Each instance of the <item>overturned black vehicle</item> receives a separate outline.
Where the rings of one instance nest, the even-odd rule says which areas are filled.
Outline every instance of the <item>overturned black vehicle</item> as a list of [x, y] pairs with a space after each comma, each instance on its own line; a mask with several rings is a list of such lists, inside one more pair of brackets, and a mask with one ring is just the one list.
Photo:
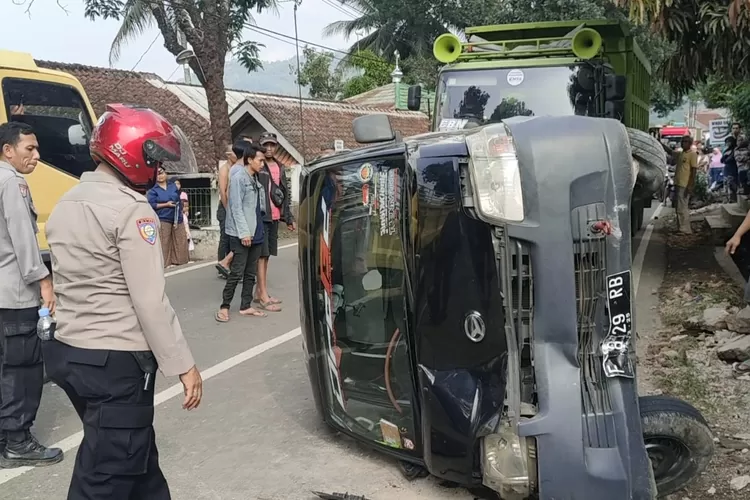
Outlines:
[[635, 173], [626, 131], [618, 121], [578, 116], [519, 118], [470, 130], [429, 134], [397, 140], [384, 114], [359, 118], [354, 124], [357, 141], [381, 144], [320, 159], [304, 170], [300, 184], [300, 247], [301, 318], [309, 376], [319, 413], [330, 426], [396, 457], [410, 474], [420, 470], [466, 487], [484, 486], [504, 499], [650, 500], [677, 491], [705, 469], [713, 452], [712, 436], [700, 412], [682, 401], [666, 397], [638, 397], [635, 361], [635, 316], [632, 287], [629, 200]]

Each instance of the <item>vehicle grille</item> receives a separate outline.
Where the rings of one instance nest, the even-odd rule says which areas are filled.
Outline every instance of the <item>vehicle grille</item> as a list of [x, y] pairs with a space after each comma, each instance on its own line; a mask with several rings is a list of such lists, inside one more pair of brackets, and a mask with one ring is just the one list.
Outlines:
[[597, 317], [604, 318], [604, 301], [606, 270], [606, 241], [604, 235], [592, 233], [589, 229], [594, 222], [605, 219], [605, 210], [603, 204], [595, 204], [574, 209], [571, 215], [574, 251], [574, 269], [575, 273], [578, 334], [578, 358], [581, 369], [581, 385], [583, 412], [584, 441], [587, 446], [597, 448], [606, 448], [614, 446], [614, 423], [609, 389], [602, 367], [602, 361], [599, 351], [600, 338], [597, 332]]
[[505, 292], [510, 298], [510, 302], [512, 309], [512, 315], [507, 315], [507, 321], [512, 322], [512, 327], [518, 342], [518, 350], [520, 358], [520, 378], [521, 402], [525, 403], [536, 404], [532, 348], [533, 294], [533, 271], [531, 260], [530, 250], [527, 245], [518, 240], [510, 239], [507, 249], [507, 255], [509, 266], [509, 289]]

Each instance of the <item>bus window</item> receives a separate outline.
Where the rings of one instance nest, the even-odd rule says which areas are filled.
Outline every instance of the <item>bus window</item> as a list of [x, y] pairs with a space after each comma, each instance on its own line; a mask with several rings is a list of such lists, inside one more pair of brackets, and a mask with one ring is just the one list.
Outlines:
[[42, 162], [78, 178], [82, 173], [95, 169], [95, 164], [89, 154], [88, 142], [92, 125], [84, 99], [75, 88], [62, 84], [18, 78], [7, 77], [2, 80], [2, 91], [8, 120], [26, 123], [33, 128], [39, 143], [40, 158]]

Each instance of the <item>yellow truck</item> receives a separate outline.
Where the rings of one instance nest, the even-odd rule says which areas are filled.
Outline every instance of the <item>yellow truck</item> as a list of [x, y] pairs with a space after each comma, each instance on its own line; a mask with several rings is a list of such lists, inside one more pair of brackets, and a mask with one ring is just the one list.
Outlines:
[[53, 207], [61, 195], [77, 183], [82, 173], [94, 169], [95, 165], [89, 154], [88, 138], [96, 120], [93, 109], [80, 82], [70, 74], [38, 67], [31, 54], [0, 50], [0, 123], [15, 121], [26, 123], [33, 127], [39, 143], [40, 160], [35, 171], [27, 177], [38, 214], [39, 233], [38, 240], [45, 260], [50, 259], [44, 231], [44, 227]]

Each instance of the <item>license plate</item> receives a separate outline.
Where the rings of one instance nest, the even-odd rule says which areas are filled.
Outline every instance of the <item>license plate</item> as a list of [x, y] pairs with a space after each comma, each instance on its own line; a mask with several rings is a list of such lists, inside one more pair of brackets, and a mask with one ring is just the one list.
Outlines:
[[634, 370], [631, 357], [632, 345], [632, 321], [630, 292], [631, 294], [631, 271], [626, 271], [607, 276], [606, 281], [607, 307], [609, 318], [609, 328], [606, 336], [602, 342], [601, 347], [603, 358], [603, 367], [605, 376], [611, 378], [615, 377], [634, 378]]

